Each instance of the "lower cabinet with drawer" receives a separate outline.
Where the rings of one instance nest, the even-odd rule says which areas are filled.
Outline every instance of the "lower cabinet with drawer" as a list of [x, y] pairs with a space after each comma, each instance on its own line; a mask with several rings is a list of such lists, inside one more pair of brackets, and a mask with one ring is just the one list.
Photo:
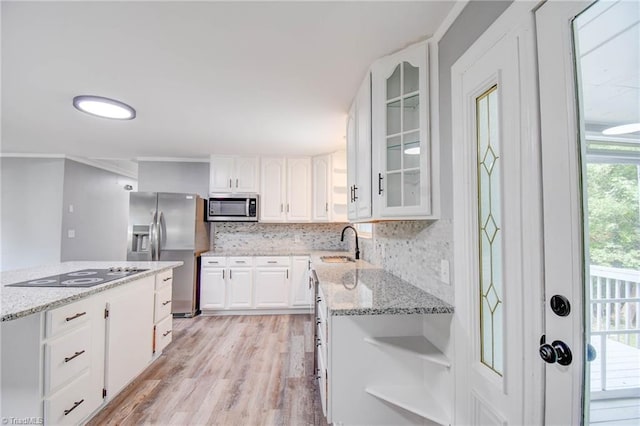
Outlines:
[[200, 308], [204, 314], [267, 314], [279, 311], [295, 313], [309, 313], [311, 306], [311, 293], [308, 287], [309, 256], [304, 256], [203, 256], [201, 264]]
[[154, 341], [156, 356], [172, 341], [171, 291], [171, 270], [124, 284], [63, 306], [1, 323], [0, 337], [1, 363], [0, 398], [3, 418], [30, 419], [52, 425], [81, 424], [85, 422], [145, 369], [153, 359]]

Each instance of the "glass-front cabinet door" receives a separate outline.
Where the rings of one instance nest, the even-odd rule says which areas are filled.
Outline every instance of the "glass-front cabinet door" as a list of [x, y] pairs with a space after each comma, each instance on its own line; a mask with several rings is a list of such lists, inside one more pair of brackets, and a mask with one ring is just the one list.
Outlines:
[[373, 134], [374, 180], [373, 194], [376, 201], [377, 212], [380, 217], [428, 217], [432, 216], [431, 189], [431, 157], [428, 129], [428, 43], [420, 43], [395, 54], [381, 59], [373, 67]]

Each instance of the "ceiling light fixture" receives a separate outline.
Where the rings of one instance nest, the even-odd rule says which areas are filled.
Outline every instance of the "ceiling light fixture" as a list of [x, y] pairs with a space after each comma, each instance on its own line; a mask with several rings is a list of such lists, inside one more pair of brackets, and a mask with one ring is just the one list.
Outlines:
[[601, 134], [608, 135], [619, 135], [631, 133], [640, 131], [640, 123], [631, 123], [623, 125], [611, 127], [603, 130]]
[[81, 96], [77, 96], [73, 98], [73, 106], [77, 109], [88, 114], [104, 118], [123, 120], [130, 120], [136, 117], [136, 112], [134, 108], [122, 102], [113, 99], [97, 96], [92, 96], [85, 95]]
[[420, 148], [419, 146], [417, 147], [406, 148], [404, 151], [405, 154], [410, 155], [419, 155], [420, 153]]

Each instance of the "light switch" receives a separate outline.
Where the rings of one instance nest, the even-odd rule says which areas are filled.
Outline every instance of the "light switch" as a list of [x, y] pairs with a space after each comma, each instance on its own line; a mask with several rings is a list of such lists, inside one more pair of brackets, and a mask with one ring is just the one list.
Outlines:
[[70, 203], [68, 210], [69, 208], [69, 213], [73, 213], [74, 211], [74, 206], [71, 204]]
[[73, 229], [69, 229], [68, 232], [68, 238], [75, 238], [75, 230]]

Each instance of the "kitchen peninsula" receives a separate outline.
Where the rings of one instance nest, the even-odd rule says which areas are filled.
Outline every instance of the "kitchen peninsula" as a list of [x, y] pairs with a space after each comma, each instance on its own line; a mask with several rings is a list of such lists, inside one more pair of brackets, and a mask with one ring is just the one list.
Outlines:
[[[1, 385], [3, 418], [37, 418], [48, 424], [75, 424], [83, 422], [119, 392], [161, 354], [163, 349], [171, 340], [172, 327], [171, 300], [173, 270], [183, 262], [88, 262], [84, 261], [2, 272], [1, 319], [2, 366]], [[41, 285], [55, 281], [52, 275], [77, 277], [63, 282], [61, 287], [13, 287], [17, 283]], [[101, 270], [104, 276], [124, 276], [101, 283], [100, 272], [92, 272]], [[70, 281], [75, 285], [97, 284], [91, 287], [68, 287]]]

